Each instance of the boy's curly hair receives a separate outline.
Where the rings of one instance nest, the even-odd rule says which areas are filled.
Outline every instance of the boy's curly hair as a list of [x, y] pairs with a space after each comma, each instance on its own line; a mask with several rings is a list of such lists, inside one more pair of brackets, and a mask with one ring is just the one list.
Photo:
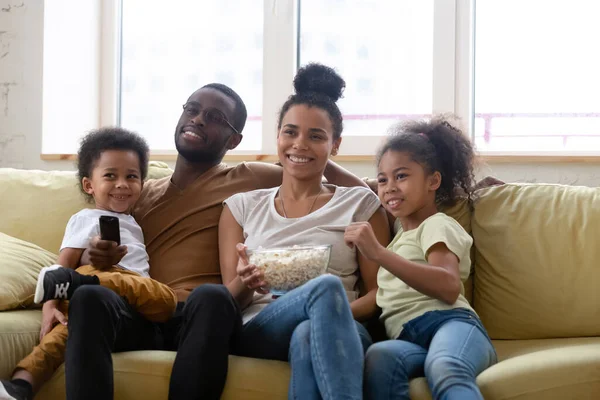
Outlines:
[[118, 150], [135, 152], [138, 156], [140, 163], [141, 180], [145, 180], [148, 170], [149, 148], [147, 142], [139, 135], [131, 131], [118, 127], [106, 127], [91, 131], [82, 139], [78, 153], [78, 159], [77, 164], [79, 183], [80, 189], [86, 197], [89, 202], [93, 201], [92, 196], [88, 194], [83, 190], [82, 181], [84, 177], [91, 178], [96, 162], [100, 159], [102, 152], [109, 150]]
[[446, 115], [438, 115], [429, 120], [422, 120], [402, 122], [390, 128], [390, 135], [377, 154], [377, 164], [378, 166], [383, 155], [388, 151], [408, 152], [414, 161], [420, 164], [428, 174], [438, 171], [442, 175], [441, 184], [436, 193], [436, 203], [440, 206], [449, 206], [454, 205], [458, 196], [465, 195], [470, 199], [474, 183], [474, 171], [475, 153], [474, 148], [469, 138], [448, 121], [456, 118]]

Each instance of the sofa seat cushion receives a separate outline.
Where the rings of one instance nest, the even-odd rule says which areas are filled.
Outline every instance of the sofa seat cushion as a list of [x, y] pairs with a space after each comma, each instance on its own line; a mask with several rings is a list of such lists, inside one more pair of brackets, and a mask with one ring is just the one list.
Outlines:
[[23, 358], [32, 351], [33, 347], [39, 342], [39, 335], [42, 315], [41, 310], [15, 310], [0, 312], [0, 379], [6, 379], [10, 377], [16, 364]]
[[[170, 374], [176, 353], [165, 351], [136, 351], [132, 352], [117, 353], [113, 355], [114, 381], [115, 400], [134, 399], [157, 400], [167, 399]], [[289, 364], [280, 361], [253, 359], [244, 357], [230, 356], [228, 376], [222, 399], [228, 400], [241, 399], [257, 400], [272, 399], [287, 399], [288, 384], [290, 376]], [[45, 386], [44, 385], [36, 397], [36, 400], [50, 400], [66, 398], [64, 380], [64, 363]]]
[[581, 337], [592, 337], [600, 335], [600, 305], [598, 293], [600, 248], [597, 244], [600, 233], [600, 188], [596, 188], [542, 184], [508, 184], [479, 191], [471, 223], [475, 248], [475, 278], [474, 307], [492, 339], [535, 339]]
[[[532, 340], [494, 340], [500, 362], [478, 376], [478, 383], [486, 399], [510, 400], [564, 399], [568, 398], [591, 399], [600, 391], [600, 337]], [[167, 399], [168, 384], [175, 353], [162, 351], [137, 351], [114, 354], [115, 386], [115, 399], [143, 398], [148, 399]], [[230, 356], [229, 371], [223, 399], [286, 399], [290, 372], [288, 364], [283, 362]], [[41, 317], [41, 310], [0, 311], [0, 379], [8, 378], [17, 362], [29, 353], [38, 341]], [[65, 397], [64, 364], [36, 396], [36, 400], [48, 400]], [[412, 400], [432, 400], [425, 378], [418, 378], [410, 381], [410, 392]]]

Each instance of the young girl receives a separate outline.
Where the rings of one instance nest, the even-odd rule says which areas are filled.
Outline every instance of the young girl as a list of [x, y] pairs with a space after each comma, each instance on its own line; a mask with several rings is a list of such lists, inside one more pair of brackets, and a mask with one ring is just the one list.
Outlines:
[[[95, 204], [95, 209], [85, 209], [72, 216], [67, 225], [56, 266], [44, 267], [40, 273], [34, 301], [44, 304], [40, 343], [29, 356], [20, 361], [11, 381], [0, 381], [0, 399], [31, 399], [33, 394], [63, 362], [67, 336], [67, 321], [64, 312], [66, 307], [58, 307], [58, 300], [69, 300], [76, 289], [82, 285], [100, 285], [110, 288], [122, 296], [148, 320], [158, 322], [166, 321], [175, 310], [177, 303], [175, 293], [167, 286], [149, 278], [149, 265], [141, 228], [130, 214], [133, 206], [139, 198], [148, 167], [148, 147], [144, 139], [133, 133], [119, 128], [105, 128], [90, 133], [83, 139], [78, 155], [78, 171], [82, 190]], [[118, 264], [110, 269], [102, 271], [88, 265], [80, 267], [80, 259], [92, 236], [99, 236], [99, 217], [105, 215], [119, 218], [121, 242], [127, 249], [127, 253]]]
[[[299, 70], [294, 82], [296, 91], [282, 107], [279, 117], [277, 140], [278, 156], [283, 169], [283, 178], [281, 187], [238, 194], [226, 199], [219, 225], [219, 246], [223, 281], [238, 306], [238, 331], [234, 333], [233, 352], [243, 356], [290, 361], [292, 372], [289, 390], [289, 399], [362, 399], [363, 349], [370, 344], [370, 338], [364, 327], [355, 321], [365, 321], [373, 317], [377, 311], [375, 300], [377, 264], [345, 245], [343, 236], [345, 227], [358, 220], [373, 225], [377, 240], [387, 244], [389, 233], [384, 211], [375, 195], [365, 187], [340, 187], [322, 183], [324, 171], [330, 156], [336, 154], [341, 143], [342, 115], [336, 104], [345, 83], [331, 68], [317, 64], [311, 64]], [[268, 284], [256, 266], [249, 265], [243, 248], [268, 248], [317, 244], [332, 244], [332, 255], [327, 274], [312, 280], [276, 299], [261, 290]], [[357, 280], [361, 276], [368, 294], [359, 298]], [[215, 389], [215, 398], [221, 393]]]
[[363, 223], [352, 224], [346, 231], [345, 238], [348, 244], [357, 247], [362, 254], [379, 265], [377, 303], [383, 310], [381, 318], [391, 339], [371, 346], [366, 356], [365, 397], [371, 399], [409, 399], [409, 380], [424, 375], [435, 399], [483, 399], [475, 381], [478, 374], [496, 362], [495, 351], [481, 322], [463, 295], [464, 289], [463, 283], [469, 276], [471, 263], [470, 259], [471, 237], [454, 219], [438, 211], [438, 205], [452, 205], [459, 190], [470, 195], [473, 178], [473, 148], [468, 138], [442, 118], [435, 118], [429, 122], [413, 122], [398, 126], [379, 152], [377, 160], [378, 170], [378, 195], [384, 207], [399, 222], [398, 233], [386, 249], [375, 238], [370, 227]]

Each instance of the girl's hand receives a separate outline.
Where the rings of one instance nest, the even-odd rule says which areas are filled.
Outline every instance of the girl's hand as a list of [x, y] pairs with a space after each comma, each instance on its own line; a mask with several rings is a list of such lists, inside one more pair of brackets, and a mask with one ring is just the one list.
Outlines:
[[239, 261], [236, 270], [237, 274], [246, 287], [261, 294], [266, 294], [270, 291], [263, 289], [268, 285], [264, 280], [263, 273], [258, 269], [256, 265], [249, 263], [246, 252], [246, 246], [241, 243], [237, 243], [236, 248], [239, 255]]
[[369, 222], [357, 222], [349, 225], [345, 230], [344, 239], [347, 245], [352, 249], [355, 245], [362, 255], [373, 261], [377, 261], [378, 255], [383, 247], [377, 239]]
[[42, 321], [40, 335], [40, 342], [44, 336], [52, 330], [57, 323], [61, 323], [63, 325], [67, 326], [67, 319], [65, 315], [57, 308], [59, 300], [51, 300], [44, 303], [42, 313]]

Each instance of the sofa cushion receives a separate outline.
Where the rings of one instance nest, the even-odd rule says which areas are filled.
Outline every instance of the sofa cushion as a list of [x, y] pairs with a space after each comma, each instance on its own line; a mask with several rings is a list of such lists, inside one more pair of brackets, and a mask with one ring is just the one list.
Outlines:
[[497, 353], [499, 362], [533, 353], [538, 353], [559, 348], [571, 348], [579, 346], [600, 345], [600, 337], [585, 337], [581, 338], [568, 338], [546, 339], [518, 340], [492, 340]]
[[[169, 382], [172, 366], [176, 353], [164, 351], [137, 351], [113, 354], [114, 386], [115, 400], [136, 399], [154, 400], [167, 399]], [[230, 356], [228, 374], [225, 389], [221, 399], [226, 400], [246, 400], [287, 399], [288, 385], [290, 375], [289, 364], [281, 361], [253, 359], [244, 357]], [[36, 397], [36, 400], [52, 400], [65, 398], [64, 363], [45, 386], [44, 385]]]
[[[600, 338], [566, 338], [564, 339], [518, 340], [494, 340], [493, 343], [497, 351], [499, 362], [479, 375], [477, 381], [479, 387], [486, 400], [497, 400], [596, 399], [596, 394], [600, 392]], [[410, 380], [410, 400], [432, 400], [431, 394], [426, 379], [422, 377]]]
[[420, 377], [413, 379], [409, 382], [409, 395], [411, 400], [432, 400], [432, 395], [425, 377]]
[[579, 187], [543, 184], [511, 184], [483, 189], [478, 200], [475, 204], [472, 225], [475, 247], [475, 282], [474, 305], [492, 339], [525, 339], [594, 336], [600, 335], [600, 299], [598, 295], [600, 248], [597, 243], [600, 236], [600, 188]]
[[596, 399], [600, 390], [600, 338], [567, 338], [563, 339], [493, 341], [501, 361], [479, 375], [477, 382], [485, 399], [496, 400], [529, 400]]
[[16, 364], [23, 358], [31, 352], [34, 346], [38, 344], [42, 315], [41, 310], [15, 310], [0, 312], [0, 379], [6, 379], [10, 377]]
[[38, 275], [41, 268], [54, 264], [57, 258], [57, 256], [33, 244], [12, 237], [0, 232], [0, 311], [13, 309], [19, 307], [26, 307], [32, 304]]
[[[0, 221], [0, 232], [25, 240], [53, 252], [58, 252], [67, 222], [72, 215], [86, 207], [92, 207], [85, 200], [78, 187], [78, 180], [74, 171], [41, 171], [0, 168], [0, 208], [3, 212]], [[170, 175], [173, 171], [164, 163], [151, 161], [148, 173], [148, 179], [159, 178]]]

